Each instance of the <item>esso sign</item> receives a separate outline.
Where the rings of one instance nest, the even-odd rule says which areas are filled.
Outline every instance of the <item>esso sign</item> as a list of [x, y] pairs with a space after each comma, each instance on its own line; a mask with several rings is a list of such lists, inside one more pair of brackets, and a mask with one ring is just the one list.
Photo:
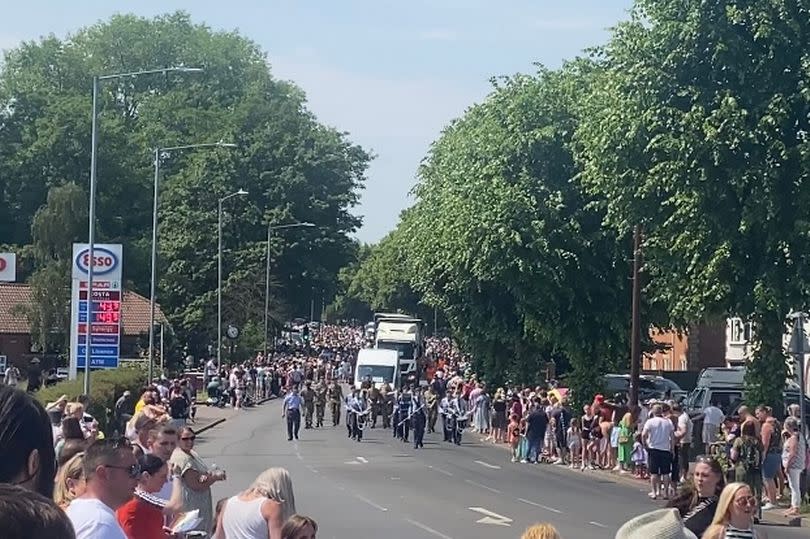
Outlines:
[[[93, 275], [95, 276], [108, 274], [113, 271], [118, 267], [119, 261], [117, 255], [104, 247], [95, 247], [93, 251]], [[79, 252], [75, 260], [76, 267], [83, 273], [88, 274], [90, 263], [89, 248]]]
[[0, 253], [0, 282], [14, 282], [16, 278], [16, 254], [12, 253]]

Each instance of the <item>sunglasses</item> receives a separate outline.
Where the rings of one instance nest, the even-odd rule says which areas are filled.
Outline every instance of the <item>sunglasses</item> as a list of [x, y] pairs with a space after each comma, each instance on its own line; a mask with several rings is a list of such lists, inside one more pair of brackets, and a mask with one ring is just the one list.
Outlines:
[[734, 501], [735, 504], [739, 506], [756, 506], [758, 502], [756, 496], [745, 496], [747, 497], [736, 498]]
[[181, 437], [181, 440], [186, 441], [194, 441], [196, 438], [196, 436], [188, 436], [186, 437]]
[[129, 466], [105, 465], [105, 467], [110, 468], [123, 470], [127, 471], [129, 478], [137, 478], [141, 474], [142, 470], [140, 464], [137, 463]]

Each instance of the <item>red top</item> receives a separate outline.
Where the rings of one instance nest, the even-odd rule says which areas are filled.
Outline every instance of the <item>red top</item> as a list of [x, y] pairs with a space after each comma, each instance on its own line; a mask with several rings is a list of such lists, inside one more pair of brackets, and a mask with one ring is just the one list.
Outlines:
[[124, 531], [128, 539], [167, 539], [167, 534], [163, 531], [164, 521], [164, 516], [161, 509], [155, 505], [144, 500], [135, 495], [130, 501], [120, 507], [116, 512], [117, 519]]

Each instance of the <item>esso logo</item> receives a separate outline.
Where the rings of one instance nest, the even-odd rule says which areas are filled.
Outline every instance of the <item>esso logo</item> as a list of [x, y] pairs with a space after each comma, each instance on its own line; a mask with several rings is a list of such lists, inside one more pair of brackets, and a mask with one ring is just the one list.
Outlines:
[[0, 257], [0, 272], [4, 271], [7, 267], [7, 263], [6, 259], [1, 256]]
[[[94, 247], [93, 254], [93, 274], [94, 276], [107, 274], [115, 270], [118, 265], [118, 259], [116, 255], [108, 249], [100, 247]], [[75, 263], [81, 272], [88, 273], [90, 264], [89, 249], [85, 249], [78, 254], [76, 258]]]

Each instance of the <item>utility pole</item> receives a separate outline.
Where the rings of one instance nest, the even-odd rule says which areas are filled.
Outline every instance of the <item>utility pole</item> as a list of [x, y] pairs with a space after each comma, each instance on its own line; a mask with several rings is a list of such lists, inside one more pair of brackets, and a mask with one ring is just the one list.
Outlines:
[[629, 405], [638, 405], [640, 365], [641, 361], [640, 338], [641, 325], [640, 316], [640, 281], [639, 274], [642, 261], [641, 242], [641, 228], [637, 224], [634, 229], [633, 246], [632, 302], [631, 343], [631, 373]]

